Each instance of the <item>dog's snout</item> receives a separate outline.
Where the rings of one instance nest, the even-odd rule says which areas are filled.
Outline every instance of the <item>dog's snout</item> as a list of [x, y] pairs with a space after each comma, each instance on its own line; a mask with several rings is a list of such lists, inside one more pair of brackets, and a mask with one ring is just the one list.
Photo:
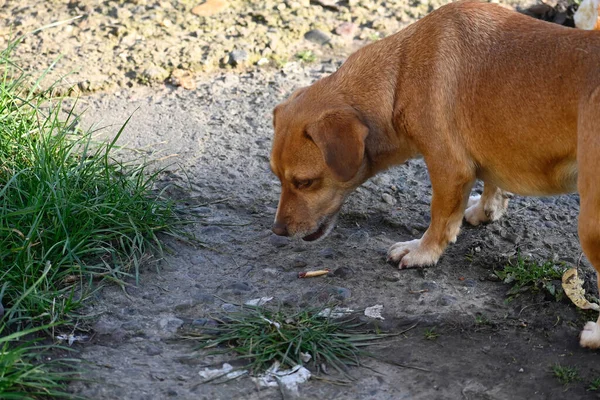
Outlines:
[[287, 225], [278, 221], [277, 221], [273, 224], [272, 229], [272, 230], [276, 235], [283, 236], [288, 236], [289, 234], [287, 229]]

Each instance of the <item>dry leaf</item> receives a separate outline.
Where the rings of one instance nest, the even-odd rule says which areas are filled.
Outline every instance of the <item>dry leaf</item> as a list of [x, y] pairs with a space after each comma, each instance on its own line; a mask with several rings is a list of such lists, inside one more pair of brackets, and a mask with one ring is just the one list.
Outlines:
[[591, 303], [585, 298], [585, 290], [582, 288], [584, 281], [579, 279], [576, 268], [572, 268], [565, 272], [562, 277], [562, 286], [566, 294], [573, 303], [578, 307], [582, 309], [590, 309], [600, 311], [600, 305]]

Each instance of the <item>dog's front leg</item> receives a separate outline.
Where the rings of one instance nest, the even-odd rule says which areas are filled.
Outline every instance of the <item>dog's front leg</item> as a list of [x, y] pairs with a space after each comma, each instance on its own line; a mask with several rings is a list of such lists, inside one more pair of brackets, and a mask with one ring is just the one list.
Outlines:
[[436, 263], [449, 242], [455, 242], [459, 232], [469, 194], [475, 179], [475, 172], [465, 165], [454, 166], [444, 165], [437, 165], [441, 162], [438, 159], [435, 166], [428, 165], [432, 186], [431, 221], [429, 227], [422, 238], [406, 242], [398, 242], [391, 246], [388, 253], [388, 260], [399, 264], [400, 269], [432, 265]]

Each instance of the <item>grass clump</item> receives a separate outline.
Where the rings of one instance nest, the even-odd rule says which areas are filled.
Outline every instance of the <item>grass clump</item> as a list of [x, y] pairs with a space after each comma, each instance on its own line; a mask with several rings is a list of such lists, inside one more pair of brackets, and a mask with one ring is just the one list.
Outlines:
[[579, 373], [578, 369], [574, 367], [570, 367], [562, 366], [559, 364], [555, 364], [552, 368], [553, 374], [562, 385], [567, 385], [573, 382], [580, 380]]
[[502, 271], [495, 271], [495, 274], [505, 283], [513, 285], [507, 294], [510, 298], [525, 292], [531, 291], [535, 292], [540, 290], [544, 290], [557, 300], [561, 300], [563, 293], [560, 285], [555, 286], [552, 281], [561, 280], [563, 273], [567, 267], [551, 262], [538, 263], [533, 260], [518, 255], [516, 260], [510, 260]]
[[[327, 310], [303, 310], [294, 312], [282, 310], [270, 310], [263, 307], [252, 307], [244, 306], [239, 311], [227, 314], [226, 318], [217, 320], [220, 324], [190, 337], [201, 342], [200, 349], [211, 349], [220, 348], [225, 352], [232, 351], [241, 359], [249, 361], [245, 367], [253, 374], [261, 374], [278, 361], [282, 367], [292, 368], [297, 365], [307, 365], [319, 372], [324, 364], [334, 368], [347, 379], [354, 379], [347, 372], [349, 366], [363, 366], [359, 358], [369, 354], [362, 348], [388, 335], [370, 334], [357, 331], [359, 325], [345, 318], [335, 319], [328, 316]], [[311, 356], [307, 363], [307, 355]]]
[[73, 324], [75, 312], [90, 291], [93, 278], [108, 278], [119, 282], [126, 277], [137, 277], [142, 259], [162, 250], [157, 232], [176, 234], [175, 227], [179, 221], [173, 203], [154, 190], [158, 172], [150, 172], [147, 162], [124, 162], [116, 158], [116, 141], [122, 133], [124, 126], [110, 142], [98, 143], [93, 131], [80, 129], [74, 106], [66, 107], [66, 99], [54, 97], [52, 87], [45, 90], [30, 84], [29, 76], [10, 61], [10, 48], [0, 52], [0, 261], [0, 301], [4, 312], [0, 314], [0, 375], [0, 398], [31, 398], [57, 396], [66, 376], [55, 371], [38, 352], [49, 349], [30, 341], [44, 333], [66, 331], [65, 324]]

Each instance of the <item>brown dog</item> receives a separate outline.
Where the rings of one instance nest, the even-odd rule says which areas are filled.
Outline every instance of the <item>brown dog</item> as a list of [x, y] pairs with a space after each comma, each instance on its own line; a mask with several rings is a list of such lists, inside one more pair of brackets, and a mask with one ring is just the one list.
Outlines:
[[[332, 228], [339, 209], [350, 192], [376, 173], [414, 157], [424, 157], [433, 187], [430, 225], [422, 238], [394, 244], [389, 251], [389, 259], [399, 263], [401, 269], [435, 264], [448, 244], [456, 240], [463, 217], [473, 225], [498, 219], [507, 208], [509, 192], [525, 195], [548, 195], [580, 191], [579, 235], [584, 252], [600, 273], [600, 33], [568, 28], [536, 20], [496, 5], [469, 1], [447, 4], [394, 35], [369, 45], [350, 56], [337, 72], [297, 91], [274, 109], [275, 134], [271, 158], [271, 168], [281, 181], [282, 191], [273, 230], [276, 234], [298, 237], [311, 241], [324, 237]], [[580, 345], [600, 348], [600, 318], [598, 323], [589, 322], [582, 333]], [[468, 197], [476, 178], [485, 181], [482, 197]]]

